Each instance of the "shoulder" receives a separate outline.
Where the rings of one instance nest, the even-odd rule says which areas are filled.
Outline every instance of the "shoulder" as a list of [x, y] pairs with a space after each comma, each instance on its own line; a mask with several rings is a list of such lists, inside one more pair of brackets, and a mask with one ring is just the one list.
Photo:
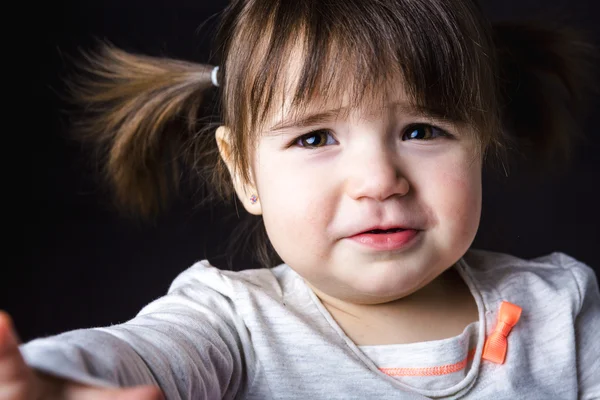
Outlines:
[[289, 267], [284, 264], [271, 268], [249, 269], [237, 271], [222, 269], [215, 266], [208, 260], [202, 260], [195, 263], [183, 271], [174, 279], [169, 288], [169, 293], [178, 292], [184, 290], [199, 290], [203, 288], [207, 290], [215, 291], [227, 297], [233, 298], [236, 292], [243, 291], [259, 291], [272, 296], [281, 297], [283, 287], [289, 279], [293, 277], [293, 273]]
[[192, 264], [177, 275], [170, 284], [166, 294], [155, 299], [141, 309], [138, 315], [160, 312], [174, 313], [176, 309], [180, 315], [200, 312], [204, 314], [209, 313], [217, 314], [229, 319], [242, 317], [252, 304], [266, 304], [274, 300], [278, 303], [282, 303], [283, 293], [289, 281], [295, 281], [294, 273], [285, 264], [269, 269], [251, 269], [239, 271], [226, 270], [218, 268], [205, 259]]
[[476, 281], [503, 296], [507, 293], [519, 293], [523, 296], [534, 297], [541, 301], [548, 300], [569, 300], [572, 310], [576, 313], [580, 310], [587, 295], [597, 296], [598, 286], [598, 279], [593, 269], [585, 263], [568, 254], [561, 252], [554, 252], [531, 258], [526, 258], [504, 253], [478, 249], [471, 249], [462, 258], [468, 270]]

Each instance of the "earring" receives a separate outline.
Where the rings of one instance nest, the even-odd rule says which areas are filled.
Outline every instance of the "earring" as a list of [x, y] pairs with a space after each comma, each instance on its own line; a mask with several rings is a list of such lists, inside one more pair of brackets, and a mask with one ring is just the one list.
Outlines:
[[250, 196], [250, 201], [253, 205], [254, 204], [257, 202], [258, 198], [255, 194], [252, 194], [251, 198]]

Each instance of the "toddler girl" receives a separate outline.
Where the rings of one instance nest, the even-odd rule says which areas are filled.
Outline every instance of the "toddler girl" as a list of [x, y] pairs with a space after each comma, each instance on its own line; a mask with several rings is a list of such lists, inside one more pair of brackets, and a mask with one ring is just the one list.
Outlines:
[[[562, 148], [568, 138], [563, 124], [570, 116], [563, 104], [575, 105], [579, 95], [578, 70], [583, 63], [581, 43], [565, 32], [518, 25], [490, 26], [474, 0], [233, 0], [222, 17], [217, 46], [218, 62], [208, 65], [130, 54], [110, 46], [88, 59], [86, 78], [76, 82], [74, 93], [91, 115], [79, 129], [106, 149], [106, 173], [123, 208], [149, 215], [159, 211], [181, 172], [205, 171], [225, 200], [235, 194], [248, 213], [261, 216], [268, 239], [256, 250], [271, 268], [235, 272], [217, 269], [203, 259], [176, 277], [165, 296], [151, 302], [129, 321], [111, 326], [78, 330], [19, 344], [5, 313], [0, 319], [0, 399], [75, 398], [262, 399], [456, 399], [591, 399], [600, 397], [600, 294], [592, 268], [558, 251], [532, 259], [470, 248], [480, 222], [482, 166], [489, 159], [502, 159], [506, 150], [525, 139], [536, 149]], [[222, 118], [218, 126], [200, 125], [201, 99], [216, 93]]]

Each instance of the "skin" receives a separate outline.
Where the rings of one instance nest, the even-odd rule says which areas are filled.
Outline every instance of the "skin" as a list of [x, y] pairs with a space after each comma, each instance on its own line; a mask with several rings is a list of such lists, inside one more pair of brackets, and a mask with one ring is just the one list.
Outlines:
[[[281, 258], [305, 280], [349, 337], [359, 344], [388, 344], [440, 339], [458, 334], [471, 322], [477, 320], [477, 309], [473, 298], [465, 284], [451, 267], [468, 249], [475, 237], [480, 220], [481, 204], [481, 156], [470, 127], [436, 120], [413, 111], [405, 94], [400, 91], [390, 95], [387, 106], [349, 109], [338, 117], [316, 125], [278, 130], [271, 129], [289, 115], [289, 105], [285, 104], [267, 122], [252, 155], [252, 182], [242, 182], [229, 160], [229, 130], [224, 126], [219, 128], [216, 135], [221, 153], [233, 176], [238, 196], [249, 212], [263, 217], [270, 240]], [[419, 233], [409, 245], [399, 250], [372, 250], [349, 238], [353, 235], [383, 223], [418, 229]], [[413, 140], [408, 136], [416, 127], [427, 133]], [[334, 105], [314, 104], [314, 111], [330, 110]], [[249, 200], [250, 194], [257, 194], [260, 200], [253, 205]], [[307, 143], [319, 144], [310, 148]]]

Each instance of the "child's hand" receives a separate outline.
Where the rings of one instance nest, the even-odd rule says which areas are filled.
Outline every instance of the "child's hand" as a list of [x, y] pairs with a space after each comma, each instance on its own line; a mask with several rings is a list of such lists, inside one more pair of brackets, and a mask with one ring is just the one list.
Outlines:
[[91, 400], [95, 399], [136, 400], [158, 400], [164, 398], [160, 390], [156, 387], [147, 386], [127, 389], [110, 389], [90, 387], [60, 379], [55, 378], [39, 373], [27, 366], [18, 348], [19, 341], [13, 328], [10, 317], [5, 313], [0, 311], [0, 400], [35, 400], [42, 399], [46, 400], [71, 399]]

